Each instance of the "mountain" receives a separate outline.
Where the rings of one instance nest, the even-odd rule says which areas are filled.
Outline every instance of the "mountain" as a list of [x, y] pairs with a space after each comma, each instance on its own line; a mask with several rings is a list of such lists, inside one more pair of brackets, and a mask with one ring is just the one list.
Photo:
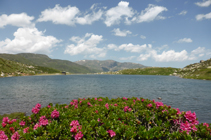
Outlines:
[[21, 53], [19, 54], [0, 54], [0, 58], [8, 59], [9, 60], [14, 61], [25, 64], [30, 65], [38, 66], [47, 67], [55, 69], [62, 71], [66, 71], [72, 73], [92, 73], [93, 71], [86, 67], [72, 62], [70, 61], [65, 60], [53, 59], [50, 58], [46, 55], [41, 54], [25, 53]]
[[57, 70], [50, 68], [45, 67], [37, 66], [28, 65], [17, 62], [12, 61], [1, 58], [0, 59], [0, 77], [14, 76], [31, 75], [46, 73], [62, 73], [58, 70]]
[[211, 58], [205, 61], [202, 60], [198, 63], [191, 64], [181, 69], [177, 70], [173, 73], [173, 75], [178, 76], [183, 78], [194, 79], [202, 79], [211, 80]]
[[85, 66], [95, 71], [96, 72], [104, 72], [113, 71], [117, 71], [125, 69], [142, 68], [147, 67], [145, 66], [140, 64], [128, 62], [121, 63], [113, 60], [106, 60], [102, 61], [96, 60], [82, 60], [74, 62], [77, 63], [77, 64]]

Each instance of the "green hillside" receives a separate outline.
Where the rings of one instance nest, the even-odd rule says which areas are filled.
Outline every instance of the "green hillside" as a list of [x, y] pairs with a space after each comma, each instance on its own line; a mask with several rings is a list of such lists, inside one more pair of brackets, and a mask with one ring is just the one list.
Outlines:
[[57, 70], [50, 68], [45, 67], [37, 66], [28, 65], [17, 62], [12, 61], [1, 58], [0, 59], [0, 77], [15, 76], [32, 75], [46, 73], [44, 74], [49, 73], [47, 74], [52, 73], [61, 73], [59, 72], [61, 71]]
[[96, 72], [101, 72], [116, 71], [126, 69], [139, 68], [143, 68], [147, 66], [145, 66], [140, 64], [128, 62], [121, 63], [113, 60], [106, 60], [102, 61], [96, 60], [82, 60], [74, 62], [81, 65], [82, 65], [94, 70]]
[[47, 67], [55, 69], [62, 71], [66, 71], [72, 73], [92, 73], [93, 71], [86, 67], [72, 62], [70, 61], [64, 60], [52, 59], [47, 56], [48, 55], [39, 54], [25, 53], [22, 53], [18, 54], [0, 54], [0, 57], [3, 58], [13, 61], [19, 62], [25, 64], [38, 66]]
[[177, 68], [165, 67], [146, 67], [148, 68], [143, 68], [131, 69], [127, 69], [121, 70], [117, 72], [111, 73], [114, 74], [118, 74], [133, 75], [168, 75], [172, 74], [176, 69], [177, 71]]
[[198, 63], [191, 64], [187, 66], [182, 69], [176, 70], [173, 74], [173, 75], [178, 76], [183, 78], [194, 79], [200, 79], [211, 80], [211, 59], [209, 59], [205, 61], [202, 60]]

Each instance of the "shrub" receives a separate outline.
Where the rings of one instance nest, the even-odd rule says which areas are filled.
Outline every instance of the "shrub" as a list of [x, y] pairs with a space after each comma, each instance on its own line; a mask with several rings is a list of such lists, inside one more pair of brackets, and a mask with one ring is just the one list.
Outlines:
[[211, 138], [211, 125], [206, 123], [199, 124], [196, 117], [196, 114], [190, 111], [182, 112], [178, 109], [171, 108], [170, 106], [165, 105], [161, 102], [157, 102], [146, 99], [133, 97], [131, 98], [123, 98], [111, 99], [99, 97], [99, 98], [80, 99], [71, 101], [69, 105], [63, 104], [62, 105], [56, 104], [55, 106], [51, 103], [46, 107], [41, 108], [41, 104], [37, 104], [32, 110], [33, 114], [30, 116], [25, 116], [20, 119], [16, 120], [9, 119], [8, 117], [4, 117], [2, 121], [2, 125], [0, 128], [0, 139], [14, 138], [15, 139], [61, 139], [63, 140], [68, 139], [73, 139], [77, 140], [82, 139], [198, 139]]

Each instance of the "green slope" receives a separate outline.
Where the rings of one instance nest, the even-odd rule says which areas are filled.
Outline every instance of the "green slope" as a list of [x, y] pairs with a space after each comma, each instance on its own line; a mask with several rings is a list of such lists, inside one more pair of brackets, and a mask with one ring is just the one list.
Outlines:
[[183, 78], [194, 79], [200, 79], [211, 80], [211, 59], [209, 59], [205, 61], [201, 61], [198, 63], [191, 64], [187, 66], [182, 69], [180, 69], [176, 71], [175, 71], [174, 75], [179, 76]]
[[19, 54], [12, 55], [10, 54], [0, 54], [0, 57], [3, 58], [14, 61], [37, 66], [47, 67], [55, 69], [62, 71], [66, 71], [72, 73], [90, 73], [94, 72], [92, 71], [88, 68], [72, 62], [70, 61], [64, 60], [52, 59], [50, 58], [46, 55], [41, 54], [25, 53], [21, 53]]
[[[133, 75], [168, 75], [172, 74], [175, 70], [179, 70], [177, 68], [165, 67], [146, 67], [148, 68], [144, 68], [130, 69], [121, 70], [117, 72], [116, 71], [116, 74], [120, 74]], [[115, 73], [111, 73], [114, 74], [115, 74]]]
[[1, 73], [0, 77], [14, 76], [31, 75], [46, 73], [61, 73], [59, 72], [61, 71], [57, 70], [50, 68], [45, 67], [37, 66], [28, 65], [17, 62], [12, 61], [1, 58], [0, 59], [0, 75]]

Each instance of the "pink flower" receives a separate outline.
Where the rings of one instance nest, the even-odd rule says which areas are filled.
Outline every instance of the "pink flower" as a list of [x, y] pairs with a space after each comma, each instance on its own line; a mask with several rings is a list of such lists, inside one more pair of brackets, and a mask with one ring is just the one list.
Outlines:
[[152, 104], [151, 103], [146, 106], [148, 107], [152, 107]]
[[99, 117], [97, 121], [100, 122], [100, 118]]
[[82, 103], [82, 99], [79, 103], [81, 104]]
[[90, 106], [92, 106], [90, 102], [86, 103]]
[[12, 119], [13, 123], [14, 122], [18, 121], [16, 119]]
[[180, 110], [177, 108], [176, 107], [177, 113], [177, 115], [181, 114]]
[[35, 107], [36, 108], [41, 109], [41, 104], [37, 103]]
[[46, 107], [51, 108], [51, 106], [49, 105]]
[[4, 122], [2, 122], [2, 127], [5, 127], [7, 124]]
[[20, 133], [16, 132], [12, 135], [11, 140], [19, 140], [20, 135], [18, 134]]
[[124, 112], [127, 112], [129, 108], [127, 105], [125, 108], [124, 106]]
[[188, 135], [191, 130], [191, 126], [189, 122], [187, 120], [185, 123], [181, 123], [180, 128], [182, 131], [186, 131], [186, 132]]
[[109, 108], [109, 104], [107, 103], [106, 102], [105, 106], [108, 110]]
[[97, 113], [98, 113], [98, 110], [94, 111]]
[[118, 104], [114, 104], [114, 106], [118, 106]]
[[140, 99], [138, 98], [135, 100], [140, 101]]
[[110, 135], [110, 137], [116, 136], [116, 134], [113, 130], [109, 130], [107, 131]]
[[42, 125], [36, 124], [33, 129], [35, 130]]
[[41, 110], [40, 109], [35, 107], [36, 108], [32, 108], [32, 113], [37, 114], [39, 114], [37, 113]]
[[97, 100], [97, 98], [94, 99]]
[[8, 117], [4, 117], [2, 120], [2, 122], [7, 123], [9, 122], [9, 118]]
[[76, 139], [74, 140], [78, 140], [82, 139], [83, 135], [81, 131], [78, 131], [80, 132], [76, 134], [74, 138]]
[[133, 100], [134, 104], [136, 101], [137, 100]]
[[130, 108], [128, 110], [130, 113], [132, 109]]
[[68, 104], [67, 106], [64, 107], [67, 108], [68, 108]]
[[205, 123], [203, 123], [203, 126], [206, 126], [208, 129], [209, 125], [210, 124]]
[[28, 126], [27, 128], [23, 129], [23, 132], [26, 133], [28, 132], [29, 128]]
[[125, 97], [123, 97], [123, 100], [129, 100]]
[[102, 99], [98, 99], [98, 101], [102, 101]]
[[9, 128], [12, 133], [16, 132], [15, 131], [14, 127], [11, 127]]
[[0, 140], [8, 140], [7, 134], [6, 136], [4, 132], [4, 131], [0, 131]]
[[46, 119], [41, 120], [39, 121], [39, 125], [45, 126], [48, 125], [48, 120]]
[[78, 121], [79, 120], [73, 120], [70, 125], [71, 126], [79, 126], [80, 125]]
[[57, 118], [59, 117], [59, 112], [55, 109], [56, 110], [52, 111], [51, 116], [51, 118], [54, 118], [52, 119]]
[[143, 102], [144, 102], [144, 99], [140, 100]]
[[75, 124], [70, 130], [70, 132], [77, 133], [77, 126]]
[[19, 124], [19, 125], [24, 126], [25, 124], [24, 120], [23, 122], [22, 120]]
[[187, 111], [185, 114], [186, 119], [193, 123], [193, 122], [197, 124], [198, 123], [194, 120], [196, 120], [196, 116], [195, 112], [191, 113], [191, 111]]
[[161, 102], [155, 102], [157, 110], [160, 106], [163, 106], [163, 103]]

